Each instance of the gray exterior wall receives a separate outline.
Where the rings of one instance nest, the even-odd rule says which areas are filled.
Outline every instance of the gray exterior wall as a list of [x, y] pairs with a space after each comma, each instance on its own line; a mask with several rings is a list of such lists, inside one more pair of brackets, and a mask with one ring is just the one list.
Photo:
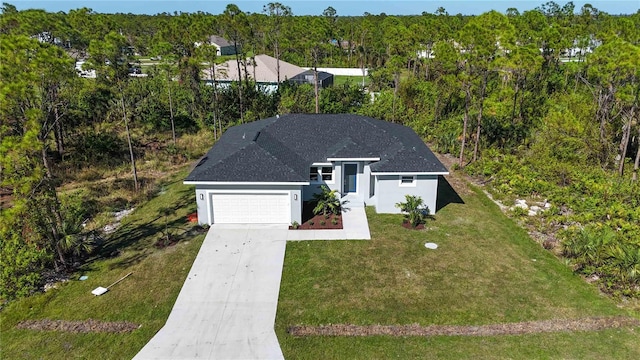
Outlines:
[[219, 55], [235, 55], [235, 49], [233, 45], [229, 45], [231, 46], [220, 46], [218, 49]]
[[378, 213], [400, 213], [400, 210], [394, 204], [405, 201], [405, 195], [411, 195], [420, 196], [429, 210], [431, 214], [434, 214], [436, 209], [436, 202], [438, 179], [438, 175], [418, 175], [416, 181], [416, 186], [400, 186], [400, 175], [376, 175], [376, 192], [374, 204]]
[[228, 191], [232, 190], [240, 192], [263, 191], [275, 191], [288, 192], [290, 199], [291, 218], [290, 222], [296, 221], [302, 224], [302, 185], [272, 185], [268, 184], [262, 185], [246, 185], [238, 184], [236, 185], [197, 185], [195, 190], [197, 207], [198, 219], [199, 224], [210, 224], [210, 213], [212, 208], [211, 199], [211, 194], [217, 191], [222, 190]]

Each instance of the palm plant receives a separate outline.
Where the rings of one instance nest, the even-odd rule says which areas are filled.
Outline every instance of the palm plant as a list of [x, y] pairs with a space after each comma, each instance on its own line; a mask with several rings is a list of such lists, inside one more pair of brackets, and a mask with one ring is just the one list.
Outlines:
[[340, 193], [336, 190], [331, 190], [327, 185], [321, 185], [321, 192], [317, 193], [313, 195], [313, 200], [316, 204], [313, 210], [313, 214], [317, 215], [321, 213], [326, 216], [330, 214], [340, 214], [342, 207], [347, 201], [341, 202], [337, 195]]
[[405, 202], [396, 203], [395, 207], [398, 207], [405, 216], [405, 217], [414, 228], [425, 221], [429, 214], [429, 208], [425, 206], [423, 201], [421, 197], [412, 195], [405, 195]]

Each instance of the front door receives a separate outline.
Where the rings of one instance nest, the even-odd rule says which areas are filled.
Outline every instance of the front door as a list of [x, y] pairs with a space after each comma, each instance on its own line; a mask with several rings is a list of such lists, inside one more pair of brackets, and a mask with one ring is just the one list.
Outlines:
[[357, 193], [357, 176], [358, 164], [343, 164], [343, 194], [353, 193]]

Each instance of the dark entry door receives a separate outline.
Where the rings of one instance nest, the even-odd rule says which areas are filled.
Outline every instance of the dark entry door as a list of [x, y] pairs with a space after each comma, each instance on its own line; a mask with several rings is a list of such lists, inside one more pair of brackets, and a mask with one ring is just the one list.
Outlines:
[[357, 193], [357, 164], [344, 164], [343, 171], [343, 193]]

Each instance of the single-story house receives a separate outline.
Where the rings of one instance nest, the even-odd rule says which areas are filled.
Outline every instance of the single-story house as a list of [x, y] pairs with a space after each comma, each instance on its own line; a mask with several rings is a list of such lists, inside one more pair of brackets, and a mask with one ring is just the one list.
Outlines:
[[[297, 84], [309, 84], [313, 85], [315, 76], [314, 70], [307, 70], [289, 79], [290, 82]], [[318, 87], [323, 88], [329, 87], [333, 85], [334, 78], [333, 74], [327, 72], [321, 71], [317, 71]]]
[[200, 224], [229, 223], [268, 223], [289, 224], [295, 221], [301, 224], [303, 201], [310, 200], [323, 184], [340, 192], [342, 200], [349, 200], [345, 207], [371, 205], [380, 213], [399, 213], [396, 203], [404, 201], [407, 194], [421, 197], [431, 212], [435, 212], [439, 175], [447, 175], [448, 171], [413, 130], [405, 126], [364, 116], [348, 114], [288, 114], [230, 127], [194, 168], [183, 183], [195, 186], [198, 220]]
[[[230, 42], [224, 38], [220, 36], [216, 35], [212, 35], [207, 38], [207, 43], [216, 47], [217, 50], [216, 53], [217, 56], [230, 55], [236, 55], [236, 47]], [[195, 45], [200, 47], [201, 43], [200, 42], [196, 42]], [[238, 50], [240, 50], [240, 46], [238, 44]]]
[[[313, 84], [313, 77], [309, 80], [304, 74], [301, 81], [298, 75], [309, 73], [305, 69], [282, 60], [279, 61], [280, 71], [280, 76], [278, 82], [277, 59], [265, 54], [261, 54], [251, 58], [246, 58], [246, 73], [249, 78], [256, 82], [257, 85], [268, 88], [270, 90], [275, 91], [280, 83], [294, 79], [298, 79], [295, 83], [308, 83]], [[221, 64], [215, 66], [215, 80], [212, 74], [210, 68], [204, 68], [202, 79], [207, 83], [212, 83], [214, 79], [218, 85], [224, 85], [229, 83], [243, 80], [245, 76], [245, 69], [243, 64], [240, 65], [240, 72], [238, 72], [238, 68], [236, 60], [229, 60]], [[328, 73], [319, 72], [319, 79], [324, 79], [318, 82], [321, 87], [325, 84], [328, 86], [333, 84], [333, 75]]]

